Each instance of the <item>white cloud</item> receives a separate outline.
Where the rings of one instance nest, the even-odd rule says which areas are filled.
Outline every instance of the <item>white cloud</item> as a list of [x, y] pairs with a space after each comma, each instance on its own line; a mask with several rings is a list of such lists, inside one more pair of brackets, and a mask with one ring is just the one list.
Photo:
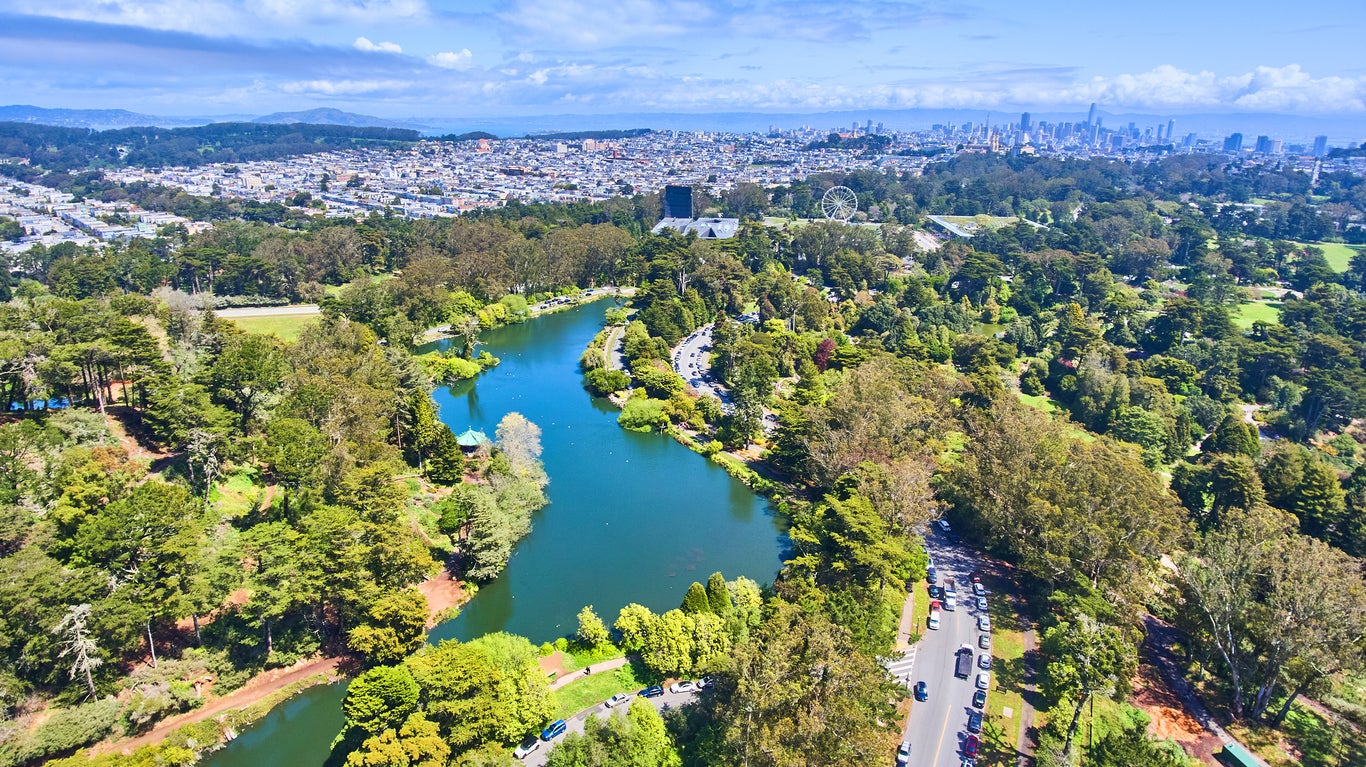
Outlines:
[[380, 52], [397, 54], [402, 53], [402, 49], [400, 45], [392, 42], [382, 41], [376, 44], [363, 36], [357, 38], [353, 44], [353, 47], [360, 51], [369, 52]]
[[423, 18], [430, 15], [426, 0], [101, 0], [8, 0], [6, 11], [56, 18], [221, 36], [238, 34], [259, 35], [265, 29], [284, 24], [295, 26], [311, 24], [353, 23], [359, 24], [392, 23], [397, 20]]
[[498, 15], [501, 20], [528, 35], [576, 47], [604, 46], [679, 35], [706, 23], [713, 15], [705, 3], [689, 0], [622, 0], [606, 3], [595, 0], [514, 0], [506, 10]]
[[438, 68], [449, 69], [466, 69], [470, 64], [473, 55], [467, 47], [457, 52], [447, 51], [437, 53], [426, 58], [427, 63]]
[[400, 91], [410, 88], [412, 83], [394, 80], [323, 80], [319, 79], [284, 83], [280, 87], [285, 93], [296, 94], [334, 96], [343, 96]]

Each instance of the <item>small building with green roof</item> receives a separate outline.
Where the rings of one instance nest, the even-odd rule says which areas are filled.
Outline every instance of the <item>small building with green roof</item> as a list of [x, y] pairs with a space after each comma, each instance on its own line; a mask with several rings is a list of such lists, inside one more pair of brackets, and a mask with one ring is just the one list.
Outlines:
[[475, 430], [471, 428], [457, 436], [457, 442], [462, 450], [466, 452], [470, 452], [476, 449], [481, 445], [489, 441], [487, 436], [484, 432]]

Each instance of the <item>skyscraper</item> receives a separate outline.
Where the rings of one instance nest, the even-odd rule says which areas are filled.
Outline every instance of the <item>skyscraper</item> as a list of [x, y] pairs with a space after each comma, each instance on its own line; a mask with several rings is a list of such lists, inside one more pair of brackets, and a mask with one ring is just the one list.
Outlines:
[[1097, 106], [1094, 102], [1090, 106], [1087, 121], [1088, 126], [1096, 124]]
[[1259, 135], [1256, 140], [1254, 151], [1261, 154], [1272, 153], [1272, 143], [1270, 138], [1265, 135]]
[[1223, 147], [1224, 151], [1238, 152], [1242, 150], [1243, 135], [1240, 133], [1233, 133], [1224, 140]]
[[1168, 142], [1172, 142], [1174, 139], [1174, 118], [1169, 120], [1167, 126], [1166, 137]]
[[1315, 137], [1312, 153], [1314, 157], [1322, 157], [1327, 155], [1327, 142], [1328, 138], [1325, 134]]
[[1032, 127], [1032, 120], [1029, 112], [1024, 112], [1021, 116], [1020, 127], [1022, 131], [1029, 131]]

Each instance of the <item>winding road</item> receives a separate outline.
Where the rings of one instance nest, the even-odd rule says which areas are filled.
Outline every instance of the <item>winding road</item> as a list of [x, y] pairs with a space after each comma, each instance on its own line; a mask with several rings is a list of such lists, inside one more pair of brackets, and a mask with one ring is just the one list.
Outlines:
[[[629, 703], [610, 708], [602, 702], [566, 718], [567, 728], [566, 734], [570, 732], [582, 734], [587, 718], [591, 715], [623, 715], [629, 707]], [[670, 692], [666, 689], [662, 696], [647, 699], [659, 710], [663, 711], [666, 706], [674, 708], [694, 702], [698, 698], [699, 692], [675, 693]], [[549, 750], [565, 738], [563, 734], [552, 739], [549, 743], [542, 741], [537, 749], [523, 759], [521, 763], [534, 767], [543, 767], [547, 761]], [[630, 698], [634, 699], [636, 695], [632, 694]]]

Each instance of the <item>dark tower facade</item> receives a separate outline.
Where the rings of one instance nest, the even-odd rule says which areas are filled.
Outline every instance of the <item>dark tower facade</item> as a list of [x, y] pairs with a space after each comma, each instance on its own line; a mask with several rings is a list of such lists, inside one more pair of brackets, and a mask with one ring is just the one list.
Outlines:
[[689, 219], [693, 217], [692, 194], [692, 187], [669, 185], [664, 188], [663, 197], [663, 217]]

